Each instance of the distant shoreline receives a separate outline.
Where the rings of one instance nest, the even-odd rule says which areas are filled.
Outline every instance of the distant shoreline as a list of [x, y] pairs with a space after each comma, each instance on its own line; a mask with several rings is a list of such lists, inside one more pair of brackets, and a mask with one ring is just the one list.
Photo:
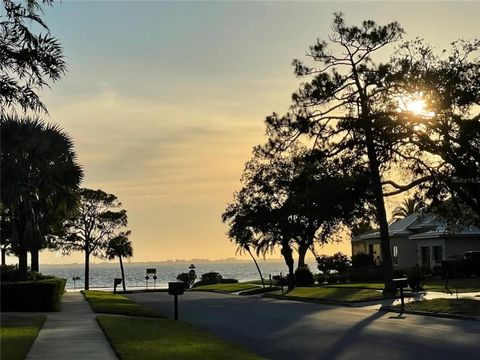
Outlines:
[[[169, 260], [157, 261], [135, 262], [126, 262], [125, 265], [138, 265], [161, 264], [171, 265], [180, 264], [206, 264], [221, 263], [225, 264], [232, 263], [247, 263], [252, 262], [251, 260], [235, 259], [221, 259], [217, 260], [199, 259], [192, 259], [190, 260]], [[84, 263], [80, 263], [75, 263], [51, 264], [41, 264], [41, 267], [50, 267], [67, 266], [84, 265]], [[111, 262], [90, 263], [90, 266], [110, 266], [118, 262], [113, 261]], [[257, 261], [262, 262], [273, 263], [284, 262], [284, 259], [260, 259]], [[305, 260], [312, 261], [316, 261], [312, 257]]]

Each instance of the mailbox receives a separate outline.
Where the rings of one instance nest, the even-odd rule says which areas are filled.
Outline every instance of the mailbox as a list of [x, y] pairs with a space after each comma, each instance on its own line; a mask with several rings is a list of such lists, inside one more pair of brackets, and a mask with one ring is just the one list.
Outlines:
[[184, 286], [185, 286], [184, 282], [169, 282], [169, 286], [168, 291], [169, 295], [183, 295], [184, 291]]
[[397, 279], [393, 279], [393, 281], [397, 289], [402, 288], [404, 288], [408, 286], [408, 279], [406, 278], [395, 278]]
[[400, 289], [401, 303], [402, 312], [405, 304], [404, 299], [404, 294], [403, 290], [408, 284], [408, 279], [406, 278], [395, 278], [397, 279], [393, 279], [393, 281], [397, 289]]

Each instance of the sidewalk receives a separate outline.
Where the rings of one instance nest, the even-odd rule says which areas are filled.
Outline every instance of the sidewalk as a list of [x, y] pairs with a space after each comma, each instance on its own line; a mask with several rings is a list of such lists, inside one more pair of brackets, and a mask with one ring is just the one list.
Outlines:
[[50, 360], [54, 359], [63, 360], [89, 360], [93, 359], [108, 360], [117, 360], [116, 356], [104, 334], [96, 320], [96, 315], [92, 310], [90, 306], [84, 299], [83, 294], [67, 292], [62, 297], [62, 308], [60, 312], [46, 314], [47, 316], [45, 323], [26, 358], [28, 360]]

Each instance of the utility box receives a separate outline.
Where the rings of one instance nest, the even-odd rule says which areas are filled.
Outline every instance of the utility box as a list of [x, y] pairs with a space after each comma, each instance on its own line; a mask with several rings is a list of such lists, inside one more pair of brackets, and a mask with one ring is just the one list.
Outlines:
[[184, 293], [184, 289], [185, 285], [184, 282], [169, 282], [168, 285], [169, 283], [168, 291], [169, 295], [183, 295]]

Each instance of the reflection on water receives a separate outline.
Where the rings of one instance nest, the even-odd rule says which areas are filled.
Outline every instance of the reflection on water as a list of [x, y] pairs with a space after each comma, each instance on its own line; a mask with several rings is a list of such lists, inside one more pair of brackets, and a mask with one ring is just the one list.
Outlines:
[[[160, 263], [128, 264], [124, 264], [127, 288], [145, 288], [145, 277], [147, 268], [156, 268], [157, 274], [156, 288], [166, 288], [169, 281], [175, 281], [178, 274], [189, 271], [189, 264], [183, 263]], [[232, 278], [237, 279], [241, 282], [260, 278], [253, 262], [241, 262], [223, 262], [201, 263], [195, 264], [198, 278], [204, 273], [212, 271], [219, 272], [225, 278]], [[90, 269], [90, 288], [113, 288], [113, 278], [121, 277], [121, 272], [118, 264], [99, 265], [91, 264]], [[77, 276], [81, 279], [76, 281], [76, 289], [82, 289], [84, 285], [84, 267], [81, 263], [77, 265], [47, 266], [41, 267], [40, 271], [45, 274], [52, 275], [67, 279], [67, 289], [74, 289], [73, 277]], [[281, 272], [285, 275], [288, 271], [284, 262], [266, 262], [260, 261], [259, 265], [265, 278], [270, 274], [277, 275]], [[312, 271], [316, 273], [316, 268], [313, 261], [307, 262]], [[150, 276], [149, 288], [153, 287], [153, 281]]]

